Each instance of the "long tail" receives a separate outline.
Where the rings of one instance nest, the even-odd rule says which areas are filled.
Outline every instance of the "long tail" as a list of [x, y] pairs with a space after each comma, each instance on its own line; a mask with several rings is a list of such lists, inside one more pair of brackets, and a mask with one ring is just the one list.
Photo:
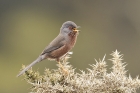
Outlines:
[[21, 75], [30, 68], [37, 63], [41, 61], [42, 61], [42, 57], [40, 55], [38, 58], [25, 68], [16, 76], [19, 77]]

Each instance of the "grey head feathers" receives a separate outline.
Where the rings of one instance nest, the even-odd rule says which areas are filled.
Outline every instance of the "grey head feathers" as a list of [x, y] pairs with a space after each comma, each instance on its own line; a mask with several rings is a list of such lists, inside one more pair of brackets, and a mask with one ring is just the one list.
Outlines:
[[63, 34], [67, 34], [71, 32], [73, 30], [69, 29], [69, 27], [74, 28], [78, 28], [78, 27], [74, 22], [70, 21], [67, 21], [63, 23], [61, 28], [60, 29], [60, 33]]

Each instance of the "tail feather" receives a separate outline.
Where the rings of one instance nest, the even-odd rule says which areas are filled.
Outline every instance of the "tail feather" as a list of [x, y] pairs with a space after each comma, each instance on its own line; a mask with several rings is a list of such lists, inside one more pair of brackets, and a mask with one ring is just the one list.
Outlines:
[[26, 72], [24, 71], [26, 71], [34, 65], [39, 62], [42, 61], [42, 57], [39, 56], [38, 58], [25, 68], [16, 76], [18, 77], [24, 73]]

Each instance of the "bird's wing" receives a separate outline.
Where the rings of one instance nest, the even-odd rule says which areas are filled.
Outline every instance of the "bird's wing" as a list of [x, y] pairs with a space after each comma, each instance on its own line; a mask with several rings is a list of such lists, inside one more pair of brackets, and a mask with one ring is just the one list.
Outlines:
[[45, 55], [43, 54], [51, 52], [54, 50], [61, 48], [61, 47], [65, 45], [64, 44], [63, 40], [64, 42], [64, 37], [60, 35], [58, 35], [49, 45], [45, 48], [41, 54], [41, 55]]

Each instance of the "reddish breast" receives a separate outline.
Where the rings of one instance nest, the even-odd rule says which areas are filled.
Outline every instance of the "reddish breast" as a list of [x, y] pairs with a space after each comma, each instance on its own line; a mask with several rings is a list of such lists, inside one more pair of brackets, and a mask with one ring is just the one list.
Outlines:
[[64, 44], [66, 45], [64, 45], [58, 49], [51, 52], [49, 56], [49, 58], [56, 59], [62, 57], [64, 55], [70, 50], [74, 47], [77, 37], [76, 33], [72, 32], [68, 34], [69, 36], [69, 40]]

